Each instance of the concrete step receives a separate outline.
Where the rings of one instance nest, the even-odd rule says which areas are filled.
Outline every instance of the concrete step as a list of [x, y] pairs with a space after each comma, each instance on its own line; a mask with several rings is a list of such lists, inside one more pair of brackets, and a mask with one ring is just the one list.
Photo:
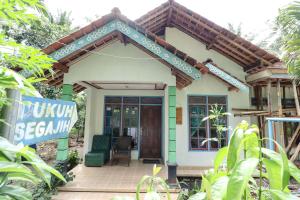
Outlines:
[[[131, 197], [128, 199], [135, 199], [135, 193], [119, 193], [99, 192], [59, 192], [57, 195], [53, 196], [52, 200], [110, 200], [116, 197]], [[172, 200], [176, 200], [179, 194], [171, 193], [171, 198]], [[163, 200], [167, 199], [166, 196], [166, 194], [161, 194]], [[141, 195], [141, 199], [144, 199], [145, 193], [142, 193]]]

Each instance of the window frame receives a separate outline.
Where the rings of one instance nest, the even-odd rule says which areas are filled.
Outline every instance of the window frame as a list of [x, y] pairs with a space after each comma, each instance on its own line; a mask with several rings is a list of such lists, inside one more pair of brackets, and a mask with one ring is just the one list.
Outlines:
[[[194, 105], [199, 105], [197, 106], [204, 105], [203, 103], [190, 104], [190, 98], [195, 97], [205, 97], [205, 112], [206, 116], [208, 116], [209, 108], [210, 105], [214, 105], [214, 102], [213, 104], [209, 103], [208, 102], [209, 97], [224, 97], [225, 99], [225, 104], [217, 104], [220, 105], [225, 105], [226, 109], [225, 112], [228, 112], [228, 96], [226, 95], [198, 95], [190, 94], [192, 95], [187, 95], [187, 117], [188, 139], [188, 146], [189, 150], [187, 151], [198, 152], [196, 151], [213, 152], [217, 151], [221, 148], [218, 141], [218, 148], [211, 148], [211, 141], [208, 141], [206, 147], [207, 148], [199, 148], [199, 138], [201, 137], [198, 137], [198, 148], [192, 148], [191, 141], [191, 128], [190, 107]], [[206, 120], [205, 122], [205, 126], [206, 134], [207, 138], [205, 139], [211, 138], [211, 129], [210, 120]], [[229, 131], [227, 129], [227, 132], [225, 138], [225, 143], [228, 144]], [[226, 125], [228, 128], [229, 124], [229, 118], [230, 117], [226, 116]]]

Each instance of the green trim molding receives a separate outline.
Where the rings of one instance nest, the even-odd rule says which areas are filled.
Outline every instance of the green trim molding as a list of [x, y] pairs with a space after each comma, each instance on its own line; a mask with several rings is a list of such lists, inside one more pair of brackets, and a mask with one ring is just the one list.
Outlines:
[[[68, 156], [68, 149], [69, 139], [67, 136], [66, 138], [62, 138], [58, 139], [58, 143], [57, 150], [56, 160], [60, 161], [64, 161], [67, 160]], [[62, 94], [61, 99], [67, 101], [72, 101], [73, 89], [73, 85], [69, 84], [64, 84], [62, 88]]]
[[205, 64], [205, 65], [209, 70], [209, 71], [225, 81], [236, 87], [242, 91], [247, 92], [249, 92], [249, 87], [245, 84], [233, 77], [227, 73], [223, 71], [217, 67], [210, 63]]
[[59, 60], [67, 56], [104, 37], [114, 31], [118, 31], [122, 33], [128, 37], [144, 47], [170, 64], [179, 70], [196, 80], [201, 78], [201, 74], [198, 69], [197, 69], [164, 48], [133, 28], [123, 22], [119, 20], [114, 20], [99, 28], [81, 37], [67, 45], [48, 55], [55, 60]]
[[168, 100], [169, 98], [168, 107], [168, 111], [169, 109], [168, 116], [169, 131], [168, 150], [168, 163], [172, 164], [176, 164], [176, 86], [168, 86]]

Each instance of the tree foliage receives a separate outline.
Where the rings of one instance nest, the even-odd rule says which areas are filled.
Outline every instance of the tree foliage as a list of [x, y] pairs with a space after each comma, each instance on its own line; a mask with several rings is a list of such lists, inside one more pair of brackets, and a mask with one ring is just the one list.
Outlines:
[[[43, 80], [45, 70], [51, 71], [51, 67], [55, 61], [39, 50], [33, 47], [18, 43], [5, 32], [11, 27], [25, 27], [29, 24], [37, 19], [36, 15], [40, 13], [45, 16], [46, 12], [43, 5], [39, 0], [0, 0], [0, 17], [2, 24], [5, 24], [5, 28], [0, 27], [0, 106], [7, 105], [12, 99], [7, 98], [7, 89], [12, 89], [20, 91], [23, 95], [40, 96], [32, 84]], [[13, 145], [4, 138], [0, 137], [0, 199], [21, 199], [23, 200], [32, 199], [31, 193], [25, 188], [18, 183], [23, 182], [29, 182], [36, 184], [42, 180], [50, 187], [51, 174], [57, 177], [61, 180], [66, 181], [59, 172], [46, 164], [36, 155], [34, 150], [28, 147], [24, 147], [21, 145]], [[37, 12], [35, 15], [31, 12]]]
[[279, 14], [276, 20], [277, 29], [280, 33], [281, 37], [280, 36], [282, 46], [283, 54], [283, 59], [287, 65], [290, 73], [296, 77], [296, 78], [300, 78], [300, 1], [295, 1], [279, 11]]
[[37, 48], [41, 49], [46, 47], [50, 44], [68, 34], [75, 29], [72, 29], [71, 24], [72, 26], [72, 20], [69, 12], [63, 11], [64, 12], [59, 12], [55, 15], [48, 12], [46, 16], [42, 16], [37, 19], [33, 21], [28, 25], [20, 27], [18, 26], [13, 26], [5, 29], [6, 34], [14, 39], [18, 42]]

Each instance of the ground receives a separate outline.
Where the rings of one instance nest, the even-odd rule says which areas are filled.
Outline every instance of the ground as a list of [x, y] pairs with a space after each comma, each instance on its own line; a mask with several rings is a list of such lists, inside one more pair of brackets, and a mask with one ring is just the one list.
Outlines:
[[[56, 158], [56, 150], [57, 144], [56, 140], [52, 140], [50, 141], [44, 142], [37, 145], [37, 152], [40, 157], [47, 163], [49, 164], [53, 164]], [[80, 137], [77, 143], [77, 139], [76, 135], [72, 135], [70, 136], [69, 145], [70, 151], [75, 150], [76, 150], [79, 152], [80, 158], [82, 158], [83, 152], [83, 137]]]

